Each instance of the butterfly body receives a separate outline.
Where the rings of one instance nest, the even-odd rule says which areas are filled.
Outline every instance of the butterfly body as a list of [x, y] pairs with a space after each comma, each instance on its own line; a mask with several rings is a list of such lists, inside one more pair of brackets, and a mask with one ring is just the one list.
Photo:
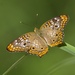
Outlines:
[[67, 21], [68, 21], [68, 17], [65, 15], [61, 15], [59, 16], [49, 20], [43, 24], [40, 28], [40, 29], [35, 28], [34, 31], [35, 32], [30, 32], [23, 35], [18, 38], [14, 41], [8, 45], [7, 49], [10, 51], [14, 52], [18, 52], [19, 50], [19, 52], [24, 51], [31, 54], [35, 54], [39, 56], [40, 57], [47, 53], [48, 51], [48, 45], [52, 47], [56, 46], [60, 44], [62, 44], [63, 40], [64, 32], [63, 34], [64, 27]]

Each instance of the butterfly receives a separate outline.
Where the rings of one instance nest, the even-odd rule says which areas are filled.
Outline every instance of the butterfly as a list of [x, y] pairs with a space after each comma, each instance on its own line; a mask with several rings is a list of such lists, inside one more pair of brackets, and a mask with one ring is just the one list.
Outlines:
[[34, 32], [29, 32], [23, 35], [22, 35], [12, 42], [7, 46], [7, 50], [13, 52], [20, 52], [24, 51], [30, 54], [34, 54], [40, 57], [41, 57], [47, 53], [48, 51], [48, 46], [52, 47], [57, 46], [58, 46], [58, 45], [63, 43], [63, 39], [64, 33], [63, 31], [66, 24], [68, 20], [68, 16], [66, 15], [61, 15], [57, 17], [55, 17], [53, 18], [44, 23], [40, 28], [41, 29], [35, 28], [34, 27]]

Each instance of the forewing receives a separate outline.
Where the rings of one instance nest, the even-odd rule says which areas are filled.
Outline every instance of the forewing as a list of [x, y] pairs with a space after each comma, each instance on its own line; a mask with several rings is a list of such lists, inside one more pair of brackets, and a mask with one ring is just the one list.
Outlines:
[[66, 24], [68, 20], [68, 16], [66, 15], [61, 15], [59, 16], [54, 18], [50, 20], [49, 20], [43, 24], [40, 28], [41, 35], [46, 41], [48, 45], [52, 47], [55, 46], [56, 46], [62, 43], [63, 41], [63, 35], [64, 35], [63, 31]]

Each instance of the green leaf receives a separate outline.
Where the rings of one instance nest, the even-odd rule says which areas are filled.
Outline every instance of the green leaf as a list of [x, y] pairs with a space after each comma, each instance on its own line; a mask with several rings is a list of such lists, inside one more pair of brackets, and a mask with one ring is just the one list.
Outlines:
[[65, 45], [60, 47], [60, 49], [61, 49], [73, 55], [75, 55], [75, 47], [65, 42]]

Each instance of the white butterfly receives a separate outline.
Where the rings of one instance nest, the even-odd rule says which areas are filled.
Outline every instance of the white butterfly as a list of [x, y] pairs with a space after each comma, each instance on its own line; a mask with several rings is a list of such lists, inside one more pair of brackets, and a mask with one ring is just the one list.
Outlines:
[[61, 45], [63, 41], [63, 37], [64, 33], [63, 34], [64, 27], [66, 23], [68, 20], [68, 16], [64, 15], [61, 15], [59, 16], [49, 20], [43, 24], [40, 28], [40, 29], [35, 28], [34, 31], [35, 32], [29, 32], [21, 36], [8, 45], [7, 49], [9, 50], [7, 51], [15, 52], [19, 52], [24, 51], [31, 54], [35, 54], [39, 56], [40, 57], [47, 53], [48, 51], [48, 46], [49, 46], [53, 47], [59, 45], [60, 43]]

